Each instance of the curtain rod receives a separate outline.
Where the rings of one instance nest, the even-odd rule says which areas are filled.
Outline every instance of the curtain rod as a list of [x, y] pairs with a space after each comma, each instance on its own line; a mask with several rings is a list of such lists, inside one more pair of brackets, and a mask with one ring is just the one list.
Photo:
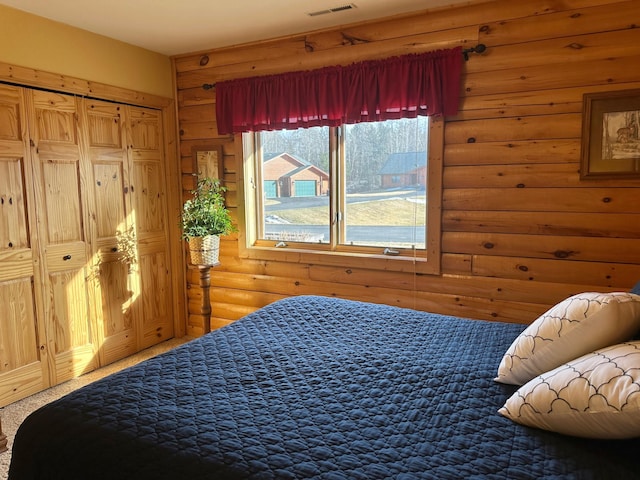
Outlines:
[[[462, 50], [462, 53], [466, 62], [469, 58], [469, 53], [482, 53], [486, 50], [487, 46], [483, 44], [479, 44], [474, 47]], [[202, 87], [205, 90], [209, 90], [215, 87], [215, 83], [210, 83], [208, 84], [203, 84]]]

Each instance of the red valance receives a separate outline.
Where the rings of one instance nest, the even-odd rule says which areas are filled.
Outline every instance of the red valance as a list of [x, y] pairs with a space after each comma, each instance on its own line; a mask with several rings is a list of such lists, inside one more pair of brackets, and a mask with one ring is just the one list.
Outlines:
[[380, 60], [367, 61], [344, 66], [335, 66], [312, 70], [217, 82], [216, 87], [216, 110], [219, 135], [254, 131], [284, 129], [318, 126], [334, 126], [353, 123], [415, 117], [419, 115], [453, 115], [457, 113], [463, 56], [461, 46], [453, 49], [406, 55]]

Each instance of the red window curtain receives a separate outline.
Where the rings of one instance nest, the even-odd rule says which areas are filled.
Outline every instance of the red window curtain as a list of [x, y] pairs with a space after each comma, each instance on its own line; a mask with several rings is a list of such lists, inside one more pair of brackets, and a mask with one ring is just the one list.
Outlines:
[[315, 70], [223, 81], [216, 84], [216, 112], [219, 135], [254, 131], [284, 129], [318, 126], [336, 126], [341, 124], [415, 117], [419, 115], [452, 115], [457, 113], [463, 56], [461, 46], [453, 49], [401, 56], [382, 60], [367, 61], [345, 66], [328, 67]]

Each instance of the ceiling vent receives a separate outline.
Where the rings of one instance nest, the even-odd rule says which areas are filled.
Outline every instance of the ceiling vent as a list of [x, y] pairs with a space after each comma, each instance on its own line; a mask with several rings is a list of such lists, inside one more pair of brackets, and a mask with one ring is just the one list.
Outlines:
[[319, 16], [332, 13], [336, 13], [353, 9], [358, 7], [355, 4], [352, 3], [348, 4], [342, 5], [322, 10], [312, 12], [308, 12], [307, 15], [311, 17]]

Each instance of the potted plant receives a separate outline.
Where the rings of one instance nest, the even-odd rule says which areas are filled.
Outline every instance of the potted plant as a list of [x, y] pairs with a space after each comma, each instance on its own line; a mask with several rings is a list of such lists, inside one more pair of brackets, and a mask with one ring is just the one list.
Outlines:
[[222, 186], [219, 180], [206, 177], [199, 180], [195, 190], [191, 190], [192, 198], [184, 202], [181, 217], [182, 238], [186, 239], [189, 245], [191, 263], [195, 265], [213, 265], [218, 263], [220, 239], [220, 235], [226, 235], [238, 230], [233, 226], [230, 214], [226, 207], [224, 193], [227, 189]]

